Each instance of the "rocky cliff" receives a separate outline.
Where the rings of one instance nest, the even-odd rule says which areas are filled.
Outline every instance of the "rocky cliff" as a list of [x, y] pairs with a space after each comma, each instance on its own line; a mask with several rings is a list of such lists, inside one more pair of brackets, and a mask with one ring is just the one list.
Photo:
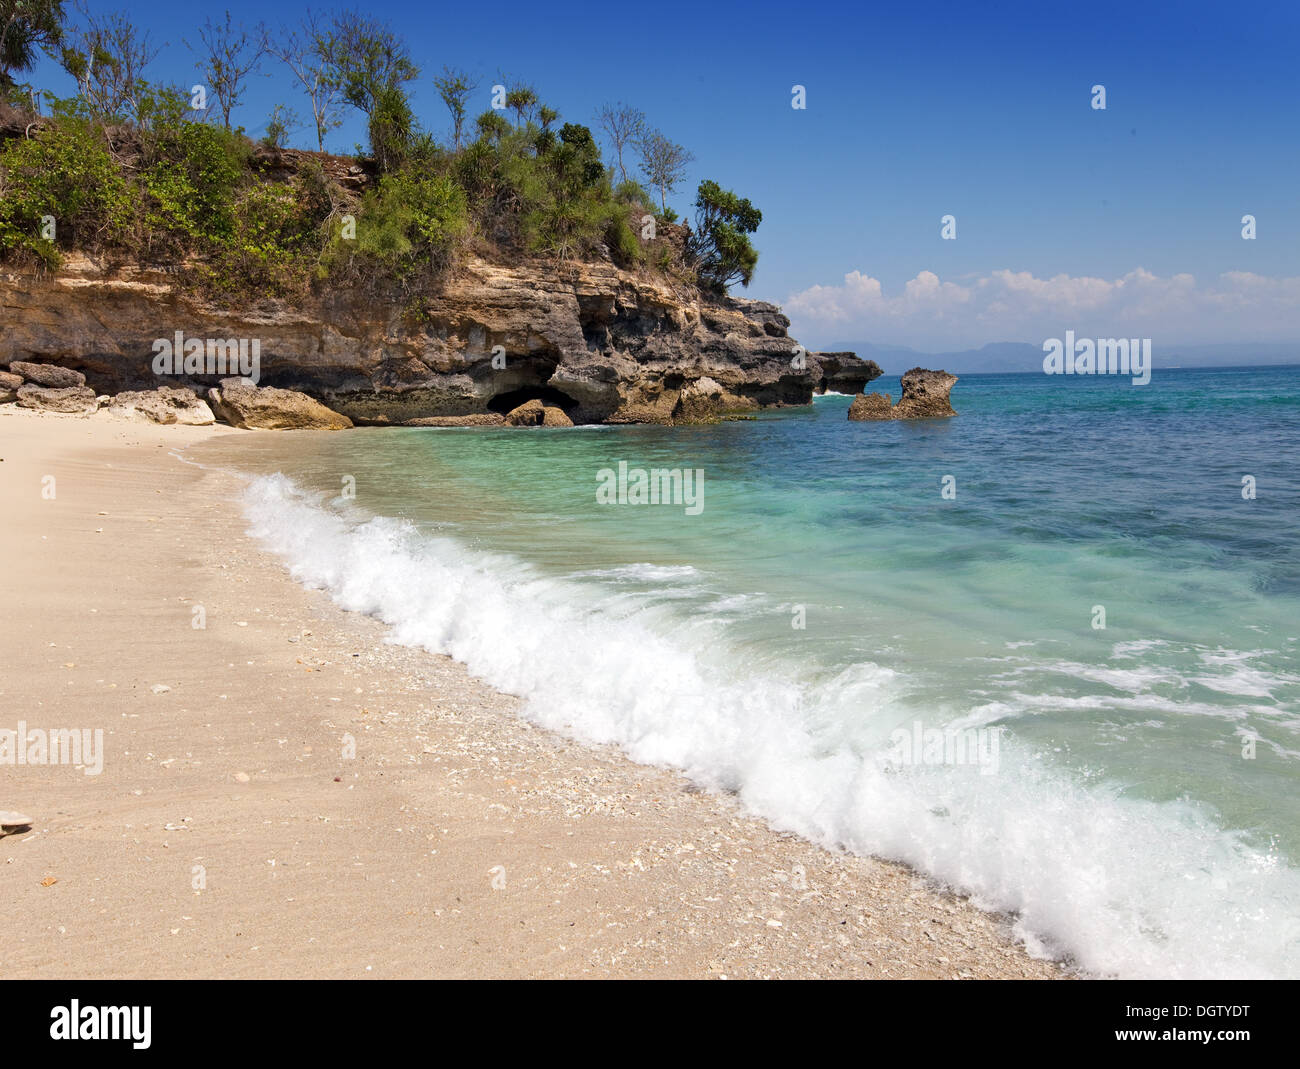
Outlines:
[[223, 355], [227, 338], [247, 342], [258, 356], [257, 384], [303, 392], [358, 424], [397, 424], [459, 417], [472, 424], [538, 399], [579, 423], [691, 423], [770, 406], [807, 404], [817, 392], [857, 393], [882, 371], [850, 353], [808, 353], [788, 335], [789, 320], [774, 306], [763, 302], [680, 295], [652, 275], [624, 271], [609, 263], [499, 265], [472, 259], [436, 292], [422, 295], [418, 324], [396, 301], [369, 300], [345, 291], [323, 293], [291, 305], [276, 300], [233, 311], [189, 293], [167, 269], [108, 269], [88, 258], [69, 256], [56, 274], [0, 273], [0, 366], [16, 361], [55, 364], [82, 372], [89, 388], [100, 394], [181, 385], [203, 395], [233, 372], [192, 364], [160, 376], [154, 368], [160, 340], [212, 338]]

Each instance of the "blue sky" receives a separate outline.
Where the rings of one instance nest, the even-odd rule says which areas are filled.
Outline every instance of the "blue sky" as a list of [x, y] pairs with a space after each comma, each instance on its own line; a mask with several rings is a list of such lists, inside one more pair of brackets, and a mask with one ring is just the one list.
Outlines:
[[[500, 73], [529, 82], [569, 121], [588, 122], [601, 102], [626, 100], [698, 157], [675, 203], [685, 213], [697, 181], [708, 176], [750, 198], [763, 211], [758, 274], [746, 295], [783, 303], [800, 338], [815, 346], [850, 340], [935, 350], [1051, 336], [1069, 328], [1104, 336], [1141, 330], [1168, 343], [1300, 340], [1300, 4], [981, 3], [867, 6], [843, 3], [591, 5], [497, 2], [417, 8], [376, 0], [364, 8], [402, 30], [424, 72], [414, 87], [414, 109], [428, 128], [445, 134], [448, 120], [430, 79], [445, 63], [466, 68], [480, 78], [478, 113]], [[195, 40], [198, 21], [223, 10], [145, 0], [129, 4], [132, 17], [168, 45], [150, 70], [155, 79], [193, 84], [198, 78], [183, 39]], [[268, 60], [236, 119], [256, 135], [276, 101], [309, 112], [287, 73]], [[238, 2], [229, 9], [248, 23], [295, 21], [308, 4]], [[355, 119], [333, 135], [329, 147], [344, 151], [363, 138]], [[39, 85], [70, 93], [67, 78], [47, 63], [36, 72]], [[940, 239], [940, 217], [956, 216], [957, 240]], [[807, 110], [791, 109], [791, 86], [806, 86]], [[1106, 86], [1107, 110], [1090, 107], [1092, 85]], [[1257, 217], [1257, 239], [1240, 237], [1245, 213]]]

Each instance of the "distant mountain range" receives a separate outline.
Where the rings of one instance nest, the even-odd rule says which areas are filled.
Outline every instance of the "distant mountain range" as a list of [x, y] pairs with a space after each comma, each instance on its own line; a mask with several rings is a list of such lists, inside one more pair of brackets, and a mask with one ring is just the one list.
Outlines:
[[[928, 353], [905, 347], [880, 346], [867, 342], [846, 342], [825, 347], [827, 351], [850, 350], [862, 358], [876, 361], [887, 375], [897, 375], [915, 366], [946, 370], [953, 373], [1041, 372], [1044, 353], [1040, 345], [1016, 342], [991, 343], [979, 348], [954, 352]], [[1300, 344], [1251, 343], [1238, 345], [1223, 344], [1161, 347], [1153, 344], [1152, 360], [1154, 368], [1241, 366], [1277, 364], [1300, 364]]]

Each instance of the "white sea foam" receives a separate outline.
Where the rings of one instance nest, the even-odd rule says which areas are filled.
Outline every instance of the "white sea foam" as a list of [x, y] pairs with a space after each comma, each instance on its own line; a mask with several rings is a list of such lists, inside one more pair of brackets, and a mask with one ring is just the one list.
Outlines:
[[646, 562], [641, 562], [604, 569], [581, 571], [573, 573], [573, 578], [594, 578], [618, 581], [630, 581], [662, 583], [696, 579], [701, 576], [701, 572], [691, 565], [658, 565]]
[[1017, 930], [1031, 948], [1071, 956], [1089, 972], [1140, 977], [1295, 976], [1300, 948], [1300, 873], [1215, 824], [1214, 813], [1190, 803], [1151, 803], [1077, 781], [1008, 733], [996, 776], [969, 767], [891, 766], [885, 758], [890, 730], [913, 717], [900, 703], [910, 687], [906, 677], [877, 664], [858, 663], [827, 679], [805, 674], [797, 657], [781, 671], [745, 661], [742, 652], [706, 640], [668, 604], [630, 611], [624, 599], [601, 598], [601, 584], [550, 578], [514, 558], [486, 554], [393, 519], [354, 522], [300, 494], [282, 475], [254, 479], [246, 498], [253, 532], [286, 560], [296, 580], [327, 590], [342, 607], [371, 614], [392, 625], [391, 640], [448, 653], [496, 688], [524, 696], [527, 717], [581, 738], [616, 743], [636, 760], [675, 767], [705, 786], [734, 790], [748, 807], [779, 827], [823, 844], [902, 860], [972, 894], [980, 905], [1018, 913]]

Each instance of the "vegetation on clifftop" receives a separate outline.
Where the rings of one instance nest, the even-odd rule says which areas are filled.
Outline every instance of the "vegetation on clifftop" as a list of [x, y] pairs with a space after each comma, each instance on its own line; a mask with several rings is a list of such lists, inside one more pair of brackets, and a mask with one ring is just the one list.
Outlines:
[[[192, 44], [204, 82], [188, 91], [149, 80], [144, 73], [158, 52], [127, 14], [65, 16], [62, 0], [0, 0], [0, 144], [0, 259], [57, 266], [61, 253], [76, 249], [116, 262], [173, 263], [206, 292], [233, 300], [269, 295], [292, 296], [329, 281], [417, 294], [469, 252], [507, 263], [534, 256], [560, 261], [608, 259], [621, 266], [645, 268], [716, 294], [751, 280], [757, 256], [750, 239], [762, 216], [748, 201], [707, 180], [697, 190], [695, 230], [679, 225], [667, 201], [693, 157], [628, 105], [604, 106], [596, 118], [615, 161], [607, 166], [591, 128], [562, 120], [527, 84], [491, 86], [491, 107], [471, 120], [470, 102], [478, 86], [469, 75], [448, 66], [432, 82], [451, 119], [451, 137], [444, 143], [423, 127], [411, 106], [410, 88], [421, 73], [395, 30], [359, 12], [306, 16], [297, 27], [276, 32], [239, 26], [230, 16], [205, 22]], [[309, 104], [312, 151], [286, 148], [296, 113], [280, 104], [256, 144], [233, 124], [249, 77], [263, 64], [277, 64]], [[17, 81], [43, 50], [58, 60], [79, 86], [71, 99], [42, 94], [47, 116], [37, 116], [37, 94]], [[346, 158], [321, 152], [344, 107], [365, 116], [368, 143]], [[638, 159], [644, 186], [628, 175]]]

